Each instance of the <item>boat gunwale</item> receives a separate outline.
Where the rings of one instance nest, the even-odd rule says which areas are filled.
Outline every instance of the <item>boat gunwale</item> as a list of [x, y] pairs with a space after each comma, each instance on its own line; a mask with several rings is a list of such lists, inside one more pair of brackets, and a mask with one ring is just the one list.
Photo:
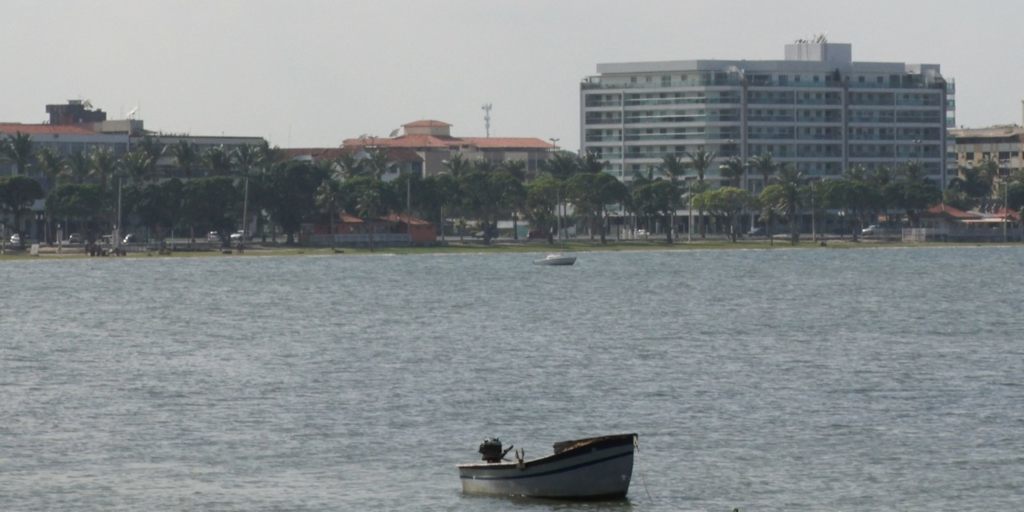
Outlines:
[[523, 461], [521, 468], [518, 462], [484, 463], [461, 464], [457, 466], [460, 470], [467, 469], [477, 470], [481, 469], [498, 470], [525, 470], [535, 466], [556, 462], [578, 456], [585, 449], [603, 450], [615, 448], [627, 444], [633, 444], [638, 436], [635, 432], [627, 434], [619, 434], [556, 442], [555, 446], [567, 443], [573, 443], [572, 447], [539, 458]]

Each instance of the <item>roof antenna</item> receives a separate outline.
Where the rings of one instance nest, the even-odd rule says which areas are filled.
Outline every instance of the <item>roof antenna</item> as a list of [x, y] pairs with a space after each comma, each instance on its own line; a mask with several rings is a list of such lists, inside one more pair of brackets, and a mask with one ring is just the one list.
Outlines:
[[490, 119], [491, 121], [490, 112], [492, 109], [492, 103], [486, 103], [481, 107], [485, 112], [484, 121], [485, 119], [485, 127], [486, 137], [489, 138], [490, 136], [489, 129], [490, 131]]

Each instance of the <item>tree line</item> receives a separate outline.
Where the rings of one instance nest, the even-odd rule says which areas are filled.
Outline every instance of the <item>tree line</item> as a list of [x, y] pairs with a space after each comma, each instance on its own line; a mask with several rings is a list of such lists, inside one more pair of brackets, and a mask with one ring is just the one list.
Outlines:
[[[410, 214], [446, 226], [461, 238], [471, 229], [489, 243], [497, 234], [498, 220], [513, 220], [513, 237], [519, 237], [518, 221], [528, 220], [532, 234], [553, 242], [557, 226], [581, 225], [605, 244], [611, 206], [633, 214], [638, 226], [677, 226], [676, 212], [684, 208], [698, 211], [696, 226], [686, 226], [705, 237], [711, 225], [737, 239], [741, 216], [753, 213], [770, 233], [774, 225], [788, 225], [791, 241], [798, 242], [800, 217], [810, 212], [839, 212], [855, 237], [860, 226], [883, 213], [902, 212], [915, 224], [921, 211], [942, 200], [961, 209], [997, 204], [1003, 195], [1013, 210], [1024, 204], [1024, 174], [1000, 183], [995, 163], [959, 171], [943, 195], [938, 185], [928, 180], [918, 162], [909, 162], [897, 167], [868, 170], [856, 167], [831, 180], [812, 180], [792, 166], [778, 163], [767, 153], [745, 161], [735, 156], [719, 164], [717, 180], [706, 177], [717, 156], [703, 150], [665, 157], [661, 164], [624, 182], [603, 171], [608, 164], [595, 155], [556, 151], [536, 170], [529, 170], [523, 161], [467, 160], [457, 153], [444, 162], [444, 173], [427, 177], [408, 171], [389, 181], [383, 178], [395, 168], [384, 148], [370, 146], [330, 159], [297, 162], [266, 142], [234, 148], [212, 147], [203, 152], [186, 139], [167, 146], [154, 137], [144, 137], [122, 156], [105, 147], [63, 156], [46, 147], [36, 150], [29, 136], [19, 133], [0, 140], [0, 153], [14, 165], [15, 175], [0, 179], [0, 207], [12, 216], [17, 231], [35, 199], [44, 199], [48, 227], [56, 222], [74, 225], [90, 242], [120, 223], [130, 224], [120, 232], [143, 228], [157, 241], [171, 234], [217, 232], [223, 242], [242, 225], [243, 209], [256, 221], [251, 232], [265, 238], [281, 233], [290, 244], [305, 221], [333, 227], [342, 212], [370, 221], [390, 212]], [[175, 172], [169, 178], [156, 163], [163, 157], [172, 157]], [[764, 186], [757, 195], [744, 188], [750, 177], [759, 177]], [[116, 219], [119, 189], [122, 219]], [[673, 228], [665, 229], [668, 243], [673, 241]], [[49, 242], [55, 230], [47, 229]]]

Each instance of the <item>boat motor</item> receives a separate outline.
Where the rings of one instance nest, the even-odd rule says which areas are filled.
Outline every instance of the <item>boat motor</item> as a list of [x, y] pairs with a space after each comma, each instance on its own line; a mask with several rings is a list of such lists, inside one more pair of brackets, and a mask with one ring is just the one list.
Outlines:
[[482, 460], [483, 460], [489, 463], [496, 463], [501, 462], [503, 457], [510, 451], [512, 450], [514, 445], [510, 445], [508, 448], [503, 450], [502, 443], [499, 438], [486, 438], [480, 445], [478, 451], [482, 456]]

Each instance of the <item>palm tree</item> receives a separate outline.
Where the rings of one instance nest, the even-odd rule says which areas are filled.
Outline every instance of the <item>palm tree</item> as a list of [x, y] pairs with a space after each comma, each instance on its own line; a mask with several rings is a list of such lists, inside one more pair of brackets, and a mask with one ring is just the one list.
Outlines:
[[788, 164], [781, 169], [776, 177], [776, 182], [781, 188], [777, 203], [788, 219], [790, 226], [791, 243], [795, 245], [799, 242], [798, 219], [804, 200], [803, 187], [805, 180], [803, 173]]
[[[717, 155], [715, 152], [706, 152], [702, 147], [695, 153], [686, 152], [685, 155], [690, 159], [690, 164], [694, 169], [697, 175], [698, 187], [702, 192], [705, 188], [704, 183], [706, 171], [710, 167]], [[701, 238], [706, 238], [707, 225], [704, 218], [704, 212], [703, 208], [699, 208], [699, 214], [700, 232]]]
[[118, 165], [118, 160], [115, 156], [112, 150], [106, 147], [98, 147], [91, 152], [89, 159], [89, 175], [95, 179], [100, 186], [101, 190], [106, 191], [109, 179], [114, 173]]
[[42, 174], [46, 177], [49, 188], [52, 188], [57, 185], [65, 163], [64, 157], [49, 147], [44, 147], [36, 153], [36, 162]]
[[525, 182], [534, 177], [526, 172], [526, 162], [519, 160], [507, 160], [499, 164], [498, 168], [510, 174], [521, 182]]
[[378, 147], [367, 149], [367, 157], [364, 164], [367, 168], [374, 179], [378, 180], [382, 180], [384, 176], [389, 170], [389, 161], [386, 149]]
[[773, 160], [771, 153], [762, 153], [762, 154], [755, 156], [750, 159], [750, 165], [762, 176], [762, 189], [768, 186], [770, 178], [777, 170], [778, 166]]
[[0, 145], [0, 149], [4, 155], [14, 162], [15, 166], [15, 171], [14, 175], [20, 175], [26, 172], [29, 165], [33, 159], [33, 143], [30, 135], [19, 132], [14, 135], [8, 135], [5, 144]]
[[379, 215], [381, 206], [381, 198], [379, 188], [376, 183], [372, 183], [363, 189], [357, 200], [357, 210], [364, 223], [365, 228], [368, 234], [368, 240], [370, 251], [373, 252], [374, 246], [373, 232], [376, 219]]
[[444, 166], [447, 172], [457, 179], [460, 178], [471, 170], [471, 163], [464, 159], [460, 153], [455, 153], [450, 156], [448, 160], [444, 161]]
[[363, 175], [364, 171], [363, 160], [357, 159], [352, 152], [346, 152], [341, 154], [335, 162], [339, 169], [343, 180], [350, 180]]
[[330, 218], [330, 225], [331, 247], [335, 249], [335, 226], [337, 215], [338, 205], [340, 198], [340, 189], [337, 181], [329, 177], [321, 182], [320, 186], [316, 189], [315, 201], [318, 208]]
[[176, 161], [179, 169], [185, 178], [192, 178], [193, 169], [199, 158], [198, 148], [190, 141], [182, 139], [176, 144], [171, 146], [170, 150]]
[[[674, 154], [668, 154], [663, 157], [661, 168], [662, 173], [669, 177], [670, 182], [678, 189], [677, 183], [680, 178], [685, 178], [686, 171], [685, 164]], [[669, 229], [674, 230], [676, 225], [674, 215], [679, 206], [679, 200], [681, 196], [678, 195], [673, 197], [672, 212], [670, 219], [670, 225]]]
[[139, 183], [143, 182], [152, 166], [152, 160], [148, 153], [140, 150], [130, 152], [124, 155], [120, 161], [121, 166], [127, 175], [131, 177], [134, 182]]
[[733, 156], [719, 166], [719, 174], [722, 179], [723, 186], [729, 186], [737, 188], [741, 188], [746, 169], [746, 164], [743, 159], [737, 156]]
[[223, 145], [210, 147], [202, 153], [201, 159], [214, 176], [225, 176], [230, 173], [232, 166], [232, 158], [228, 151], [226, 151]]
[[166, 151], [166, 146], [157, 139], [145, 134], [142, 140], [136, 144], [137, 148], [149, 157], [149, 166], [145, 171], [144, 179], [155, 179], [157, 167], [159, 160]]
[[259, 163], [260, 155], [258, 147], [246, 144], [238, 147], [231, 153], [230, 158], [238, 172], [243, 178], [243, 202], [242, 225], [242, 239], [240, 248], [248, 236], [248, 210], [249, 188], [249, 180], [252, 169]]
[[85, 153], [81, 151], [76, 151], [68, 156], [65, 163], [64, 168], [61, 173], [62, 175], [70, 178], [75, 184], [82, 184], [89, 174], [91, 164], [89, 156]]

